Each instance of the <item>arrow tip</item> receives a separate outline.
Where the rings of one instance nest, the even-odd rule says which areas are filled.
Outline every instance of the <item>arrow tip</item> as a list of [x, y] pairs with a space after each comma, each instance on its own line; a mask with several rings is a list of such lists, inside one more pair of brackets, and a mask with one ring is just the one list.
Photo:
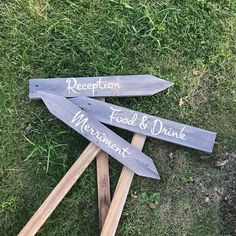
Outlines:
[[153, 88], [152, 86], [154, 93], [152, 94], [155, 94], [164, 90], [174, 85], [174, 83], [167, 80], [162, 79], [158, 77], [151, 75], [146, 75], [152, 80], [152, 84]]
[[160, 180], [160, 175], [158, 173], [154, 173], [151, 175], [147, 177], [149, 177], [155, 179]]
[[150, 174], [150, 178], [156, 179], [160, 180], [160, 176], [153, 162], [153, 169], [151, 169]]

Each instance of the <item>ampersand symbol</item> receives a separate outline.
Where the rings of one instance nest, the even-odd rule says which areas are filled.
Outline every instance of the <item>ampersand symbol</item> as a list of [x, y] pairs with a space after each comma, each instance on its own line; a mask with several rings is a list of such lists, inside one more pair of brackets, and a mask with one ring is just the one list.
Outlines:
[[147, 128], [146, 119], [147, 121], [147, 116], [143, 116], [142, 119], [142, 120], [139, 126], [141, 129], [146, 129]]

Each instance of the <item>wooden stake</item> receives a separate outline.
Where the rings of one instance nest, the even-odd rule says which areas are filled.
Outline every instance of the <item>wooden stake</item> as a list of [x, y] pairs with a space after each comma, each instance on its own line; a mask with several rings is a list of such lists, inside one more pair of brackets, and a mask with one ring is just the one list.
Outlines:
[[105, 221], [110, 205], [110, 186], [109, 175], [109, 171], [108, 154], [102, 151], [100, 151], [96, 158], [97, 170], [97, 179], [98, 199], [98, 204], [99, 218], [99, 222], [100, 230], [102, 230], [103, 225]]
[[[128, 193], [135, 173], [126, 167], [123, 167], [117, 186], [110, 206], [103, 228], [100, 236], [114, 236], [119, 223], [120, 218], [123, 210]], [[139, 134], [135, 134], [132, 139], [132, 143], [137, 149], [142, 150], [143, 147], [146, 139], [146, 136]]]
[[[74, 184], [82, 174], [92, 161], [100, 152], [100, 148], [93, 144], [91, 142], [81, 155], [54, 189], [28, 222], [18, 235], [19, 236], [31, 236], [35, 235], [51, 214], [69, 191]], [[114, 235], [119, 222], [119, 221], [132, 180], [134, 173], [124, 166], [117, 186], [111, 206], [101, 234], [101, 235]], [[136, 148], [141, 150], [144, 144], [146, 137], [142, 135], [136, 134], [133, 137], [132, 143]], [[109, 227], [113, 224], [114, 223], [113, 227]], [[114, 222], [111, 221], [114, 220]]]
[[28, 222], [18, 235], [21, 236], [31, 236], [35, 235], [47, 219], [62, 200], [85, 170], [97, 155], [101, 149], [92, 143], [90, 143], [80, 156], [66, 174], [62, 179], [57, 185], [47, 198]]
[[[105, 221], [110, 205], [111, 200], [110, 197], [110, 188], [109, 171], [109, 167], [108, 154], [103, 151], [100, 151], [97, 156], [96, 158], [97, 174], [97, 183], [98, 197], [98, 201], [99, 221], [99, 225], [101, 231]], [[100, 100], [105, 101], [105, 98], [101, 98]]]

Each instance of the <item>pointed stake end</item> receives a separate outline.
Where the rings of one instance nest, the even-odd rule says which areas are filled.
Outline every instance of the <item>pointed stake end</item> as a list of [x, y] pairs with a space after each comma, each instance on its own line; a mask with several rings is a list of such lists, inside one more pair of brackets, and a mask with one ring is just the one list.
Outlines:
[[156, 172], [152, 171], [150, 172], [145, 174], [139, 175], [141, 176], [154, 179], [160, 180], [160, 176], [158, 172], [154, 171]]
[[167, 83], [165, 84], [166, 88], [168, 88], [174, 86], [174, 83], [169, 81], [164, 81]]
[[173, 86], [174, 84], [175, 83], [166, 80], [160, 79], [161, 81], [158, 85], [157, 87], [156, 85], [155, 93], [154, 91], [153, 95], [165, 90]]
[[154, 179], [160, 180], [160, 178], [159, 174], [156, 174], [155, 177], [150, 177]]

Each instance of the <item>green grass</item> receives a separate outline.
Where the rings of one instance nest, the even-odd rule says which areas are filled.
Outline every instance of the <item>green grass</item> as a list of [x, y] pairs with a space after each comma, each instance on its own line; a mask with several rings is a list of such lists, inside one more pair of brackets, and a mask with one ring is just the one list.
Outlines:
[[[127, 107], [217, 132], [217, 142], [214, 153], [210, 155], [175, 145], [148, 138], [144, 150], [154, 161], [162, 178], [160, 182], [136, 176], [129, 195], [118, 230], [116, 235], [233, 235], [235, 231], [235, 188], [236, 112], [236, 78], [236, 4], [234, 0], [211, 0], [119, 1], [91, 1], [13, 0], [0, 2], [0, 135], [0, 232], [2, 236], [16, 235], [21, 229], [70, 167], [89, 142], [64, 125], [50, 114], [41, 102], [28, 101], [28, 80], [34, 77], [55, 77], [142, 74], [149, 73], [174, 82], [175, 86], [167, 91], [151, 97], [127, 98], [112, 98], [107, 101]], [[87, 170], [41, 229], [38, 235], [99, 235], [96, 187], [96, 172], [94, 162]], [[122, 166], [111, 158], [110, 163], [111, 185], [113, 193]], [[132, 134], [126, 131], [115, 129], [120, 135], [130, 141]], [[230, 160], [223, 168], [215, 168], [216, 161]], [[184, 100], [183, 106], [179, 106], [180, 97]], [[155, 204], [155, 208], [150, 207], [150, 201]], [[154, 199], [158, 193], [158, 199]]]

